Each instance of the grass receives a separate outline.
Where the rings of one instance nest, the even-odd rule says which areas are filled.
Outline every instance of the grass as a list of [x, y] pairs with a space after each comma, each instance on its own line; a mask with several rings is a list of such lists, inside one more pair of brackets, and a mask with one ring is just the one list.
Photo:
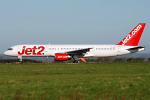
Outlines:
[[87, 64], [21, 64], [0, 64], [0, 100], [148, 100], [150, 97], [150, 63], [102, 63], [92, 64]]

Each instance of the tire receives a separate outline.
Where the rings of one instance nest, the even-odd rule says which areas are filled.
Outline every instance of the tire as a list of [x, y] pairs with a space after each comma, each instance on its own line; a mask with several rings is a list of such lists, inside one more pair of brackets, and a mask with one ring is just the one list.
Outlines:
[[79, 63], [79, 60], [74, 60], [73, 63]]

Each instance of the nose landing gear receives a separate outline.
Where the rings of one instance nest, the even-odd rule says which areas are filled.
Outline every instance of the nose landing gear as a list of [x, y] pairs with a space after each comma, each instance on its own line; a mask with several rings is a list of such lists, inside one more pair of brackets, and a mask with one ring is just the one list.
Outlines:
[[23, 64], [22, 56], [18, 56], [20, 64]]

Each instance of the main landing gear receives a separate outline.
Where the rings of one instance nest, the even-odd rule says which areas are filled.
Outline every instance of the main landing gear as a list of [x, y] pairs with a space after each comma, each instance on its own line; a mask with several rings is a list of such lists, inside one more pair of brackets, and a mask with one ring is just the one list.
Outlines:
[[[73, 63], [79, 63], [80, 62], [80, 60], [83, 61], [84, 63], [86, 63], [86, 60], [84, 58], [77, 58], [76, 59], [73, 57], [74, 60]], [[79, 60], [79, 59], [81, 59]]]
[[77, 60], [74, 60], [73, 63], [79, 63], [81, 61]]
[[72, 56], [73, 60], [74, 60], [73, 63], [79, 63], [80, 61], [78, 56]]

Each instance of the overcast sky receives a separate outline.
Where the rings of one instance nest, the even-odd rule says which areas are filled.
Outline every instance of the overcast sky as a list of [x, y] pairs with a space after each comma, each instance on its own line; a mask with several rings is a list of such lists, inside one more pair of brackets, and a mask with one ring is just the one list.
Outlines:
[[120, 42], [138, 23], [147, 23], [144, 32], [140, 41], [139, 45], [144, 46], [147, 48], [143, 53], [150, 52], [150, 0], [0, 0], [0, 53], [2, 53], [10, 47], [14, 45], [23, 44], [82, 44], [116, 44]]

